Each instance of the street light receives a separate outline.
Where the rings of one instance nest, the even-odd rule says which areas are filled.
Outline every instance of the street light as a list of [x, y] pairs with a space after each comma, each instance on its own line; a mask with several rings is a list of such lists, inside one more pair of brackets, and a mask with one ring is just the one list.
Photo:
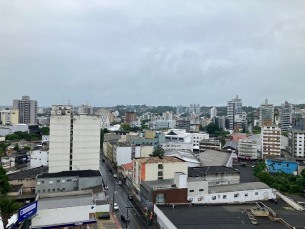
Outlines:
[[126, 206], [127, 212], [126, 226], [126, 229], [127, 229], [128, 221], [128, 209], [130, 208], [134, 208], [130, 206], [131, 207]]

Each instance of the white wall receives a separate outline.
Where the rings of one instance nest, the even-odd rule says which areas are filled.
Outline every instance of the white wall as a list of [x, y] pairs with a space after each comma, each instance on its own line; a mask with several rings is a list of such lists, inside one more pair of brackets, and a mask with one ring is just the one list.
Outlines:
[[48, 166], [49, 164], [49, 151], [33, 150], [30, 155], [30, 167], [33, 168], [34, 168], [42, 166]]
[[108, 204], [104, 204], [106, 205], [96, 205], [96, 212], [109, 212], [110, 210], [110, 205]]
[[[190, 195], [190, 193], [188, 193], [188, 200], [193, 199], [192, 203], [199, 203], [201, 204], [206, 203], [217, 204], [222, 203], [220, 204], [229, 203], [240, 203], [271, 199], [276, 197], [276, 190], [270, 188], [270, 189], [251, 190], [243, 191], [230, 192], [218, 193], [199, 195]], [[237, 194], [237, 197], [233, 196]], [[226, 198], [223, 197], [226, 196]], [[214, 197], [215, 199], [212, 198]]]

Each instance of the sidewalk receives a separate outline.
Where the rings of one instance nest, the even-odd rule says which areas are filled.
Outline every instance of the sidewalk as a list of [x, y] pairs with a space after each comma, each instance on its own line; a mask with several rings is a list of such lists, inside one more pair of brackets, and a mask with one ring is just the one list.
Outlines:
[[120, 225], [117, 223], [117, 219], [112, 216], [114, 215], [110, 214], [111, 218], [112, 219], [106, 220], [101, 220], [97, 219], [97, 221], [98, 229], [121, 229]]

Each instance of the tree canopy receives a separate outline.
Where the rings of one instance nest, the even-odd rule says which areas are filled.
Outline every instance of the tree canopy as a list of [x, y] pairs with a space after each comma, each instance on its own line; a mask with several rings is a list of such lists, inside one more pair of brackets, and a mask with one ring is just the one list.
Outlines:
[[9, 193], [10, 188], [11, 188], [9, 183], [9, 179], [7, 175], [6, 176], [6, 171], [0, 164], [0, 196], [3, 195], [5, 195], [8, 191]]
[[254, 126], [252, 131], [254, 135], [255, 134], [260, 134], [261, 132], [261, 127], [257, 126]]
[[155, 151], [151, 154], [149, 155], [152, 157], [163, 157], [164, 155], [164, 149], [160, 146], [158, 146]]
[[6, 140], [25, 140], [29, 141], [36, 140], [41, 140], [41, 136], [39, 134], [33, 133], [29, 134], [25, 132], [19, 131], [18, 131], [13, 134], [6, 135]]
[[40, 133], [43, 135], [49, 135], [50, 133], [50, 128], [48, 127], [43, 127], [40, 129]]
[[0, 196], [0, 214], [2, 219], [3, 227], [4, 228], [6, 228], [8, 224], [8, 220], [16, 213], [18, 212], [18, 211], [22, 206], [20, 203], [16, 202], [16, 199], [11, 197], [6, 196], [2, 196], [1, 198]]

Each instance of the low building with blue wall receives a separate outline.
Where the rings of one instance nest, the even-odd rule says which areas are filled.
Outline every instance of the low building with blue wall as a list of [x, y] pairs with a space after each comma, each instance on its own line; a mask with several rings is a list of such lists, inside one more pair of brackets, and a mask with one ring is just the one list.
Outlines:
[[284, 173], [297, 175], [298, 171], [298, 163], [294, 161], [284, 161], [270, 160], [266, 160], [266, 164], [269, 170], [269, 172], [273, 173], [280, 172], [284, 172]]

